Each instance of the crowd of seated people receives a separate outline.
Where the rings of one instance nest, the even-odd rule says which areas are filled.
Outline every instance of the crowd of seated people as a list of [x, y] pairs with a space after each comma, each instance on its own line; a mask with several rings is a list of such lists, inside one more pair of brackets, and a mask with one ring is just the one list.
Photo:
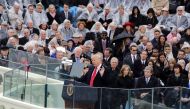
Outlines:
[[[129, 89], [138, 88], [169, 87], [177, 86], [171, 93], [179, 93], [178, 85], [179, 86], [190, 88], [190, 37], [190, 0], [23, 0], [0, 0], [0, 58], [4, 60], [8, 60], [8, 49], [22, 50], [28, 53], [35, 54], [42, 56], [48, 56], [54, 59], [62, 60], [66, 58], [71, 60], [74, 62], [84, 63], [85, 65], [81, 78], [76, 78], [77, 81], [83, 82], [92, 87], [100, 87], [123, 88]], [[178, 101], [181, 100], [184, 109], [190, 108], [189, 90], [185, 90], [181, 97]], [[149, 94], [150, 90], [143, 90], [136, 94], [138, 99], [147, 99], [144, 101], [150, 101]], [[125, 98], [121, 101], [117, 101], [115, 109], [122, 104], [124, 108], [127, 98]], [[172, 96], [168, 93], [168, 89], [160, 92], [169, 98], [163, 99], [166, 101]], [[180, 105], [177, 103], [166, 102], [165, 104], [170, 107], [176, 107]], [[2, 61], [0, 65], [6, 66], [7, 63]], [[158, 99], [157, 103], [163, 101]]]

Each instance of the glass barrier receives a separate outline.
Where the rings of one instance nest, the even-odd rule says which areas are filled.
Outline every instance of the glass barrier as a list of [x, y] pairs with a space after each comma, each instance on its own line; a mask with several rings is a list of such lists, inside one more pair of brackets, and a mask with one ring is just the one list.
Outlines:
[[83, 83], [77, 82], [70, 79], [70, 74], [72, 64], [51, 58], [28, 53], [16, 50], [11, 49], [9, 57], [10, 61], [6, 60], [0, 59], [0, 66], [12, 68], [4, 74], [3, 91], [4, 96], [25, 102], [48, 108], [71, 108], [108, 109], [159, 109], [190, 109], [190, 89], [182, 87], [159, 87], [155, 88], [133, 89], [110, 88], [90, 87]]
[[[155, 88], [133, 89], [128, 89], [110, 88], [90, 87], [82, 83], [71, 80], [64, 80], [63, 84], [57, 83], [50, 83], [46, 84], [31, 80], [25, 80], [19, 79], [15, 84], [5, 88], [4, 96], [5, 96], [25, 102], [48, 108], [53, 108], [57, 109], [64, 108], [73, 108], [73, 109], [77, 108], [102, 109], [160, 109], [190, 109], [188, 108], [190, 101], [189, 99], [190, 95], [190, 89], [179, 87], [159, 87]], [[4, 81], [7, 83], [11, 83], [12, 79], [8, 78]], [[20, 81], [24, 81], [23, 83]]]
[[[39, 74], [45, 76], [46, 76], [49, 78], [61, 80], [70, 78], [69, 74], [71, 70], [72, 64], [72, 62], [67, 60], [60, 60], [53, 58], [30, 53], [23, 51], [13, 49], [9, 49], [9, 54], [8, 59], [10, 60], [2, 60], [8, 63], [3, 65], [6, 65], [3, 67], [16, 68], [21, 65], [25, 65], [27, 69], [33, 73]], [[10, 61], [10, 65], [9, 63]], [[17, 64], [14, 64], [15, 63]], [[47, 75], [46, 74], [47, 72]]]

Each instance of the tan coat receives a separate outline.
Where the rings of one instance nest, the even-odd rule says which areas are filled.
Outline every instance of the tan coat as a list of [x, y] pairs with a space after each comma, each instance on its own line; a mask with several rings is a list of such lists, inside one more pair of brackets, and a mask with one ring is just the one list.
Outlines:
[[152, 0], [152, 8], [156, 11], [160, 11], [164, 8], [170, 9], [169, 8], [169, 0]]

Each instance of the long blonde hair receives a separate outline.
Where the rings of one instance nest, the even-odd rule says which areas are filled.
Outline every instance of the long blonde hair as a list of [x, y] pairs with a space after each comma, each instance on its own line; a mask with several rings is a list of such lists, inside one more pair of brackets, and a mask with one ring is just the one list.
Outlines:
[[129, 77], [133, 76], [133, 73], [129, 65], [123, 65], [120, 71], [119, 76], [123, 76], [123, 73], [126, 68], [128, 68], [129, 72], [128, 71], [128, 76], [131, 76]]

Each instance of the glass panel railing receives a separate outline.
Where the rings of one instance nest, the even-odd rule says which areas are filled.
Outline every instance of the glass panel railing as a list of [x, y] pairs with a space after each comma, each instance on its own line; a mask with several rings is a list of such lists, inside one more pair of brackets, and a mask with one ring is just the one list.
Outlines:
[[31, 95], [31, 99], [30, 103], [36, 105], [44, 107], [45, 105], [45, 84], [37, 83], [32, 83], [32, 87], [30, 88], [31, 90], [30, 89]]
[[182, 88], [181, 94], [181, 98], [179, 99], [180, 103], [179, 105], [181, 109], [189, 109], [190, 107], [190, 88]]
[[83, 109], [84, 108], [92, 109], [94, 108], [99, 109], [106, 103], [102, 103], [105, 101], [101, 99], [103, 98], [101, 97], [103, 93], [102, 94], [102, 89], [100, 88], [96, 88], [85, 86], [83, 85], [85, 84], [80, 83], [76, 83], [74, 84], [78, 84], [78, 86], [74, 86], [73, 88], [74, 104], [74, 108], [79, 108]]
[[[74, 85], [73, 84], [74, 82], [70, 80], [64, 80], [64, 84], [58, 84], [56, 83], [52, 84], [48, 84], [47, 87], [47, 108], [54, 108], [63, 109], [63, 107], [72, 108], [73, 108], [74, 103], [73, 102], [74, 99], [72, 98], [74, 98], [73, 93], [74, 93], [73, 91], [73, 87]], [[65, 84], [67, 85], [64, 85]]]

